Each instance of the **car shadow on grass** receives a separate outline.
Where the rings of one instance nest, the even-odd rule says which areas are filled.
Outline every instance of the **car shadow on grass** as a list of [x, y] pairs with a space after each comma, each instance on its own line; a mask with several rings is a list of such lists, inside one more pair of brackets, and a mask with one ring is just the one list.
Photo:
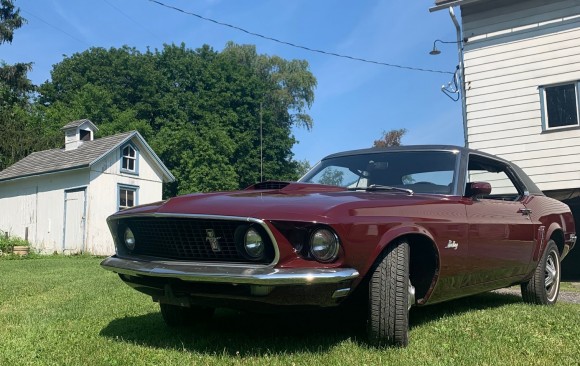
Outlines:
[[[326, 352], [341, 343], [347, 341], [366, 347], [365, 334], [365, 309], [339, 308], [304, 312], [290, 312], [271, 314], [257, 314], [219, 309], [214, 316], [206, 322], [189, 327], [177, 328], [168, 328], [159, 313], [152, 313], [112, 320], [99, 334], [114, 340], [157, 348], [174, 349], [211, 355], [250, 356], [262, 356], [275, 354], [310, 353]], [[442, 318], [477, 310], [497, 308], [522, 301], [520, 297], [507, 294], [488, 293], [430, 306], [413, 308], [410, 317], [410, 325], [411, 329], [437, 321]]]

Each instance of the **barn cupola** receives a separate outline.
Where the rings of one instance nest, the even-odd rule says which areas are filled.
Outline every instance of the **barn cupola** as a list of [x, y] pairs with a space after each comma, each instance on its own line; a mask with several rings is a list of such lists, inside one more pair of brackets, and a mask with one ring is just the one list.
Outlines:
[[90, 120], [86, 119], [80, 119], [82, 120], [73, 121], [61, 128], [64, 130], [65, 136], [65, 151], [73, 150], [77, 148], [82, 145], [86, 141], [92, 141], [94, 138], [94, 134], [98, 129]]

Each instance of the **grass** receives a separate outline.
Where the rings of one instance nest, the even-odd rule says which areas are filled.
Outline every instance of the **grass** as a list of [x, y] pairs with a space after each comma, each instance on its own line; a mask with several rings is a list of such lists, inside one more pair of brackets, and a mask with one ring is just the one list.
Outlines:
[[561, 284], [560, 291], [571, 292], [576, 292], [576, 293], [580, 292], [580, 282], [562, 282]]
[[491, 293], [422, 308], [414, 308], [411, 312], [410, 346], [405, 349], [374, 349], [364, 343], [364, 329], [361, 322], [343, 312], [333, 311], [275, 315], [257, 315], [221, 310], [208, 324], [186, 329], [170, 329], [165, 326], [155, 304], [148, 298], [125, 285], [112, 273], [100, 269], [98, 257], [51, 258], [18, 260], [0, 260], [0, 365], [245, 365], [311, 365], [318, 364], [341, 365], [500, 365], [579, 365], [580, 355], [576, 340], [580, 338], [580, 305], [560, 304], [553, 307], [530, 306], [523, 304], [518, 296]]

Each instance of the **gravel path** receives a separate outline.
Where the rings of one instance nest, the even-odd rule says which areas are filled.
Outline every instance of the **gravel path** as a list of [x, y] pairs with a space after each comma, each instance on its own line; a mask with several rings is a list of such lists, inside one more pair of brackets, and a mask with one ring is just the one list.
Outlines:
[[[580, 304], [580, 292], [566, 291], [561, 290], [557, 301], [562, 302]], [[521, 293], [518, 287], [509, 287], [511, 288], [506, 288], [493, 291], [494, 292], [504, 294], [509, 294], [519, 296], [521, 296]], [[578, 283], [574, 283], [573, 286], [578, 287]]]

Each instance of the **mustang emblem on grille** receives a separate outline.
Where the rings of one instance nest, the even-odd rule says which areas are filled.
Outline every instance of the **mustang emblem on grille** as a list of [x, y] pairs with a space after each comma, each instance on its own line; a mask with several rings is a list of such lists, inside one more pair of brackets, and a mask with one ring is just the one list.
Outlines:
[[213, 252], [220, 252], [221, 248], [219, 244], [219, 239], [221, 239], [221, 237], [216, 237], [213, 229], [206, 229], [206, 233], [207, 235], [206, 239], [210, 244], [211, 248]]

